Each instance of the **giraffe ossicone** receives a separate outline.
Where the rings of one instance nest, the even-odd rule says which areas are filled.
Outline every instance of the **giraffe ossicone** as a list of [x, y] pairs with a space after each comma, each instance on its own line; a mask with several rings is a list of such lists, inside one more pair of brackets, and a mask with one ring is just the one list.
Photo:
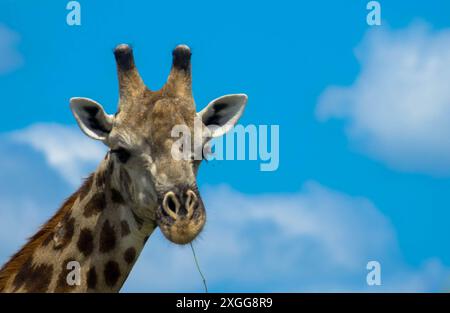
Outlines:
[[[86, 135], [107, 145], [110, 149], [96, 170], [72, 196], [68, 198], [57, 212], [0, 270], [0, 291], [7, 292], [115, 292], [120, 290], [147, 240], [157, 226], [166, 238], [176, 244], [188, 244], [201, 232], [206, 220], [206, 212], [197, 185], [196, 177], [202, 158], [173, 158], [173, 147], [177, 140], [172, 134], [173, 128], [182, 125], [193, 131], [200, 120], [200, 131], [208, 133], [192, 143], [192, 152], [200, 149], [213, 138], [223, 135], [238, 121], [248, 100], [245, 94], [228, 95], [217, 98], [197, 114], [192, 94], [191, 51], [187, 45], [179, 45], [173, 51], [172, 67], [167, 81], [160, 90], [153, 91], [146, 87], [136, 67], [132, 47], [123, 43], [114, 50], [119, 86], [118, 111], [114, 114], [107, 114], [100, 103], [87, 98], [72, 98], [69, 105], [80, 128]], [[69, 262], [79, 262], [79, 284], [67, 284], [67, 277], [70, 271]]]

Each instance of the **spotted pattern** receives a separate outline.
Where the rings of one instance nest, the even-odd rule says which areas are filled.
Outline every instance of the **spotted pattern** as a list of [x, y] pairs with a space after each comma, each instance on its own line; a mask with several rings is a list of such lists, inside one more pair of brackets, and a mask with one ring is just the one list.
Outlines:
[[119, 264], [115, 261], [110, 260], [106, 263], [104, 267], [104, 276], [105, 284], [110, 287], [114, 287], [116, 284], [121, 274]]
[[95, 266], [92, 266], [89, 270], [87, 274], [87, 285], [89, 289], [95, 289], [97, 285], [97, 274]]
[[16, 291], [22, 287], [28, 292], [46, 292], [50, 283], [53, 272], [53, 266], [49, 264], [44, 264], [34, 265], [32, 256], [22, 265], [20, 270], [16, 275], [13, 281], [13, 285], [15, 290]]
[[83, 215], [88, 218], [96, 214], [98, 214], [104, 210], [106, 206], [106, 202], [104, 193], [100, 192], [101, 193], [94, 194], [90, 200], [87, 204], [84, 209]]
[[124, 199], [119, 191], [118, 191], [114, 188], [112, 188], [111, 191], [111, 199], [114, 203], [121, 204], [125, 203]]
[[86, 228], [83, 228], [80, 232], [79, 238], [77, 244], [77, 246], [79, 250], [85, 257], [89, 256], [92, 252], [94, 247], [94, 238], [92, 233], [90, 229]]
[[100, 235], [100, 243], [99, 248], [100, 252], [105, 253], [109, 252], [110, 251], [115, 248], [116, 242], [116, 235], [113, 227], [109, 221], [110, 220], [106, 220], [103, 225], [102, 228]]
[[127, 249], [124, 254], [124, 260], [129, 264], [133, 264], [131, 263], [135, 260], [136, 254], [136, 249], [133, 247], [131, 247]]

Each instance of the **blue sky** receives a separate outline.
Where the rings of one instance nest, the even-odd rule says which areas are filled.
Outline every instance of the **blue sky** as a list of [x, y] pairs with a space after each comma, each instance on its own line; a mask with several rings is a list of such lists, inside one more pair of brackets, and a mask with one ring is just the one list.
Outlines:
[[[111, 113], [115, 111], [118, 93], [112, 48], [119, 43], [132, 43], [137, 64], [147, 85], [155, 90], [163, 85], [170, 68], [172, 48], [180, 43], [187, 43], [193, 50], [193, 89], [198, 108], [222, 94], [245, 92], [250, 98], [241, 124], [280, 125], [280, 166], [276, 172], [260, 172], [258, 161], [214, 161], [202, 166], [199, 180], [210, 218], [201, 239], [196, 244], [211, 290], [268, 291], [418, 290], [437, 291], [450, 289], [450, 196], [450, 144], [448, 140], [450, 111], [450, 92], [445, 84], [450, 78], [450, 3], [443, 1], [382, 1], [382, 27], [369, 27], [366, 22], [366, 1], [315, 1], [309, 4], [296, 1], [223, 2], [145, 1], [81, 1], [81, 26], [67, 26], [65, 0], [43, 5], [34, 1], [5, 0], [0, 5], [0, 85], [3, 113], [0, 117], [0, 179], [0, 262], [5, 261], [76, 186], [78, 181], [94, 168], [104, 152], [102, 145], [86, 139], [76, 127], [68, 105], [69, 97], [82, 96], [97, 100]], [[150, 241], [125, 287], [129, 291], [201, 291], [201, 283], [188, 250], [165, 243], [158, 231]], [[365, 283], [365, 264], [371, 259], [380, 260], [383, 271], [383, 286], [370, 289]], [[154, 270], [162, 261], [170, 265], [165, 270]], [[224, 242], [224, 249], [217, 250], [216, 239]]]

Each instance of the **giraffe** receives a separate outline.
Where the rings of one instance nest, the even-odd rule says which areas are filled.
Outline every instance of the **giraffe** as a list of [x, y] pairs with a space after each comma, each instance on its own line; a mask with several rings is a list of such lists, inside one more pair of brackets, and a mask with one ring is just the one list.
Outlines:
[[[201, 131], [200, 149], [215, 137], [222, 136], [236, 123], [242, 114], [247, 101], [246, 94], [225, 95], [210, 102], [204, 109], [197, 113], [192, 93], [191, 62], [191, 51], [187, 45], [179, 45], [172, 51], [172, 65], [167, 81], [160, 90], [152, 91], [145, 85], [136, 67], [132, 48], [126, 44], [120, 44], [114, 50], [119, 86], [118, 111], [113, 115], [107, 114], [99, 103], [87, 98], [70, 98], [70, 108], [81, 130], [88, 136], [105, 144], [108, 148], [108, 152], [95, 171], [84, 182], [78, 190], [65, 201], [59, 209], [0, 270], [0, 292], [119, 292], [147, 240], [157, 226], [168, 240], [176, 244], [188, 244], [201, 232], [206, 220], [206, 212], [197, 186], [196, 177], [203, 157], [194, 152], [183, 158], [173, 158], [173, 148], [176, 141], [170, 131], [177, 125], [184, 125], [194, 132]], [[69, 283], [67, 278], [73, 269], [69, 266], [75, 261], [79, 266], [79, 282]], [[201, 151], [197, 145], [193, 151]]]

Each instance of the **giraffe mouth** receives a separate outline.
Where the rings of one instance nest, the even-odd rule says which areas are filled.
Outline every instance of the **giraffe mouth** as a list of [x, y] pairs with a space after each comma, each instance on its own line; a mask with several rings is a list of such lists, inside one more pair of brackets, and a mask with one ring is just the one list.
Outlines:
[[204, 206], [199, 195], [191, 190], [189, 189], [181, 195], [177, 197], [175, 193], [171, 191], [166, 193], [164, 196], [160, 206], [156, 209], [156, 221], [165, 237], [170, 241], [177, 244], [187, 244], [194, 240], [202, 230], [206, 220], [206, 214]]

